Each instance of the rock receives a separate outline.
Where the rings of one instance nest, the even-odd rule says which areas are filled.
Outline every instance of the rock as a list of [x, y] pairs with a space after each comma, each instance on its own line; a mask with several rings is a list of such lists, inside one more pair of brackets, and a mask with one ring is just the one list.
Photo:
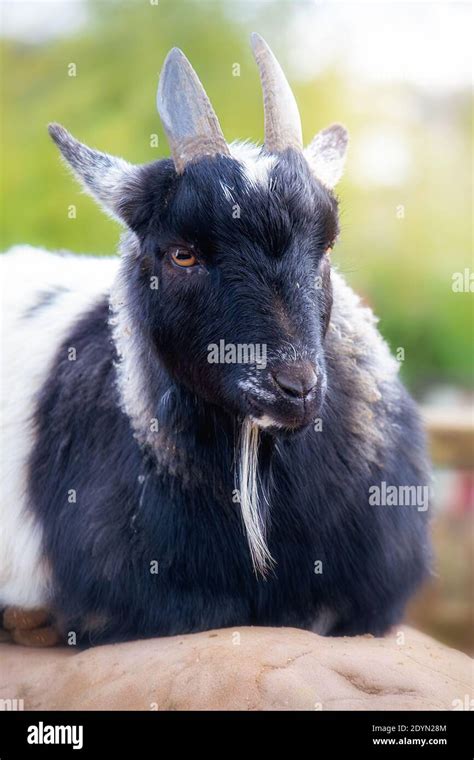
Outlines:
[[25, 648], [12, 643], [0, 643], [0, 699], [23, 699], [25, 710], [93, 709], [132, 710], [398, 710], [449, 710], [472, 696], [471, 661], [467, 655], [451, 649], [410, 628], [403, 628], [382, 639], [364, 636], [351, 638], [324, 638], [310, 632], [286, 628], [245, 627], [103, 646], [80, 651], [67, 647], [44, 649]]

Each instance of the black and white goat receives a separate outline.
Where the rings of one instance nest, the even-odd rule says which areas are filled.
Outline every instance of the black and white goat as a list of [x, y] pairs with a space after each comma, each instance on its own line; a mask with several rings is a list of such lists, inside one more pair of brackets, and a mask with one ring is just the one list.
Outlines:
[[428, 475], [423, 436], [415, 406], [397, 378], [398, 366], [376, 329], [374, 317], [331, 267], [330, 254], [338, 234], [337, 202], [332, 190], [341, 174], [347, 142], [347, 131], [337, 124], [319, 133], [304, 151], [298, 108], [281, 68], [261, 37], [251, 38], [264, 94], [265, 145], [227, 144], [209, 100], [188, 60], [176, 48], [169, 53], [161, 74], [157, 102], [173, 157], [139, 167], [84, 146], [59, 125], [50, 126], [50, 135], [88, 192], [126, 227], [119, 258], [74, 257], [18, 246], [0, 258], [3, 278], [3, 389], [0, 563], [0, 607], [33, 610], [47, 606], [63, 632], [74, 631], [83, 644], [250, 624], [299, 626], [329, 635], [382, 633], [401, 618], [405, 604], [426, 573], [429, 553], [425, 504], [372, 505], [371, 488], [427, 489]]

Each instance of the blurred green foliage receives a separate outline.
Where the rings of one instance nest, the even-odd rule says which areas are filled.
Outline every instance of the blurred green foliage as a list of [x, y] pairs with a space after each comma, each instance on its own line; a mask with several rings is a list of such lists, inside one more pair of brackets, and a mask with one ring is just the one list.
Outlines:
[[[269, 40], [285, 68], [287, 63], [280, 41], [292, 5], [267, 1], [249, 15], [247, 3], [160, 1], [156, 6], [144, 0], [136, 3], [110, 2], [91, 3], [91, 21], [75, 35], [41, 45], [2, 41], [4, 77], [3, 108], [2, 247], [24, 242], [55, 249], [65, 248], [79, 252], [109, 253], [115, 250], [120, 230], [78, 188], [61, 163], [45, 129], [49, 121], [60, 121], [83, 142], [139, 163], [167, 155], [167, 145], [154, 104], [160, 66], [168, 50], [175, 45], [183, 48], [198, 72], [215, 107], [227, 139], [248, 138], [261, 141], [263, 130], [261, 95], [256, 68], [249, 48], [248, 35], [255, 28]], [[414, 390], [420, 392], [432, 383], [455, 383], [466, 387], [473, 379], [472, 349], [473, 327], [470, 294], [452, 292], [452, 273], [472, 266], [470, 217], [472, 196], [470, 161], [470, 102], [468, 93], [440, 101], [417, 92], [408, 84], [369, 86], [335, 68], [312, 80], [291, 81], [300, 107], [306, 141], [332, 121], [343, 121], [351, 130], [351, 152], [360, 158], [362, 136], [369, 126], [373, 131], [397, 128], [411, 149], [410, 178], [397, 186], [362, 181], [354, 156], [349, 157], [346, 175], [338, 188], [342, 214], [342, 237], [333, 255], [334, 262], [381, 317], [380, 328], [394, 350], [401, 346], [406, 353], [401, 372]], [[68, 206], [77, 206], [77, 219], [68, 218]], [[151, 135], [159, 136], [159, 148], [151, 147]], [[240, 76], [233, 76], [233, 63], [240, 63]], [[71, 62], [76, 66], [76, 77], [69, 76]], [[395, 104], [387, 117], [386, 102]]]

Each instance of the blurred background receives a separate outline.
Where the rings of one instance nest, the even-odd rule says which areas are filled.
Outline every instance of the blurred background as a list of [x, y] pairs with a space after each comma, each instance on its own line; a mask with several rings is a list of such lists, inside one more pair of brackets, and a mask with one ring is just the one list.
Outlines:
[[167, 155], [167, 143], [154, 105], [160, 67], [170, 47], [180, 46], [193, 63], [213, 103], [228, 141], [245, 138], [261, 141], [263, 133], [261, 91], [249, 44], [250, 31], [258, 31], [266, 38], [284, 67], [299, 103], [306, 143], [332, 121], [342, 121], [351, 131], [351, 143], [345, 176], [338, 188], [341, 205], [341, 238], [332, 260], [380, 317], [380, 328], [400, 362], [402, 376], [425, 411], [435, 465], [434, 500], [435, 574], [411, 607], [407, 619], [441, 640], [473, 653], [473, 502], [474, 414], [473, 410], [474, 354], [472, 227], [472, 178], [471, 5], [459, 2], [311, 2], [260, 0], [3, 0], [1, 33], [2, 89], [2, 249], [19, 242], [79, 252], [111, 254], [116, 247], [120, 230], [77, 187], [61, 163], [45, 129], [48, 121], [60, 121], [84, 142], [137, 163]]

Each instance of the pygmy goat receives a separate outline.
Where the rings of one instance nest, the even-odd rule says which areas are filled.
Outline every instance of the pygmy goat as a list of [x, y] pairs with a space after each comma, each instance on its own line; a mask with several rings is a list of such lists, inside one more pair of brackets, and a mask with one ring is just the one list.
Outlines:
[[331, 267], [331, 252], [338, 235], [338, 210], [333, 188], [341, 174], [347, 143], [347, 131], [338, 124], [321, 131], [304, 151], [297, 105], [279, 64], [260, 36], [251, 36], [264, 96], [265, 136], [263, 148], [244, 143], [228, 145], [198, 77], [181, 51], [173, 49], [163, 64], [156, 101], [173, 157], [138, 167], [79, 143], [60, 125], [50, 125], [51, 136], [87, 191], [125, 227], [120, 259], [59, 255], [19, 246], [0, 258], [4, 285], [3, 388], [0, 567], [0, 607], [25, 612], [49, 610], [63, 634], [73, 632], [82, 645], [243, 625], [296, 626], [327, 635], [382, 634], [402, 617], [405, 604], [427, 572], [429, 553], [426, 494], [430, 482], [423, 434], [415, 406], [397, 378], [398, 365], [375, 327], [375, 318]]

